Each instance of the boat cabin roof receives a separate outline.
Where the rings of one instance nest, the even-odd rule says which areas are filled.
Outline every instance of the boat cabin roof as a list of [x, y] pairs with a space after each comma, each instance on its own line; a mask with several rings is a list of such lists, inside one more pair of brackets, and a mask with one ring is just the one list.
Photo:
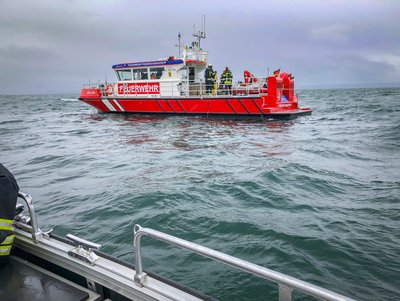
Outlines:
[[125, 63], [114, 65], [111, 67], [114, 69], [134, 68], [149, 67], [156, 66], [173, 65], [177, 65], [182, 64], [185, 62], [181, 59], [176, 59], [173, 57], [171, 57], [167, 59], [150, 61], [140, 62]]
[[207, 62], [208, 52], [201, 50], [197, 50], [190, 48], [185, 48], [183, 54], [182, 58], [175, 58], [175, 56], [171, 56], [165, 59], [154, 60], [150, 61], [139, 62], [123, 63], [114, 65], [111, 67], [115, 70], [124, 69], [130, 68], [131, 69], [147, 67], [153, 67], [179, 65], [184, 64], [188, 66], [198, 66], [202, 68], [206, 68]]

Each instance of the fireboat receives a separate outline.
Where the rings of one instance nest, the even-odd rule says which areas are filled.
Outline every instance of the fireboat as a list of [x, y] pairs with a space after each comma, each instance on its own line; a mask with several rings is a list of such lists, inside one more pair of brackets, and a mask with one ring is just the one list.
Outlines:
[[196, 38], [192, 43], [190, 47], [181, 45], [180, 34], [178, 35], [179, 43], [179, 57], [171, 56], [157, 60], [116, 64], [112, 66], [118, 80], [116, 83], [85, 84], [78, 99], [105, 113], [124, 113], [147, 114], [180, 115], [230, 116], [244, 117], [291, 118], [300, 115], [311, 114], [312, 110], [308, 108], [299, 108], [298, 96], [294, 90], [294, 78], [291, 73], [277, 71], [272, 75], [262, 78], [255, 77], [248, 70], [244, 70], [244, 77], [238, 81], [232, 83], [231, 87], [227, 88], [215, 79], [211, 92], [207, 87], [204, 78], [205, 71], [208, 66], [208, 51], [201, 49], [201, 40], [206, 38], [205, 31], [199, 31], [192, 36]]

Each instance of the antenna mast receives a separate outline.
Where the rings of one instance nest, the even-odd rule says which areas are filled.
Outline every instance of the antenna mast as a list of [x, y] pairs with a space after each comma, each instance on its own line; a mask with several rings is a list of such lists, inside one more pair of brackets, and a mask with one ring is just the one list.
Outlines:
[[182, 57], [181, 56], [181, 48], [183, 45], [181, 43], [181, 36], [182, 36], [180, 32], [178, 32], [178, 44], [174, 45], [177, 47], [178, 47], [178, 58]]
[[197, 49], [201, 49], [201, 44], [200, 46], [201, 39], [206, 39], [205, 26], [205, 15], [202, 15], [202, 30], [197, 32], [196, 34], [195, 30], [195, 26], [194, 25], [194, 30], [193, 37], [196, 37], [197, 39], [197, 41], [196, 46], [199, 48]]

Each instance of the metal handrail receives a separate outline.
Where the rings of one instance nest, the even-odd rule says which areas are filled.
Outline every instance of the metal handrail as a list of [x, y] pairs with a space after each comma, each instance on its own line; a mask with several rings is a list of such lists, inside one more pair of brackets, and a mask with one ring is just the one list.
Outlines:
[[88, 89], [98, 88], [101, 84], [99, 83], [86, 83], [88, 84], [83, 84], [83, 88]]
[[221, 262], [228, 265], [239, 269], [268, 280], [278, 283], [279, 287], [279, 301], [292, 301], [292, 290], [297, 290], [308, 295], [324, 300], [331, 301], [353, 301], [355, 300], [339, 294], [281, 273], [272, 270], [249, 262], [226, 254], [197, 244], [184, 240], [150, 228], [143, 228], [139, 225], [134, 225], [134, 233], [135, 265], [136, 271], [133, 279], [138, 286], [146, 286], [147, 276], [145, 272], [143, 272], [141, 246], [141, 236], [148, 236], [167, 243], [193, 252], [198, 254]]
[[[253, 78], [254, 81], [250, 83], [246, 83], [246, 79], [242, 78], [238, 78], [229, 88], [218, 80], [216, 82], [217, 89], [211, 88], [211, 92], [207, 93], [208, 89], [204, 80], [200, 79], [201, 81], [191, 82], [187, 79], [173, 79], [167, 80], [163, 79], [155, 80], [148, 80], [120, 82], [115, 83], [93, 84], [85, 84], [83, 88], [100, 89], [101, 96], [106, 98], [123, 97], [137, 97], [141, 98], [146, 97], [150, 98], [175, 97], [199, 97], [203, 98], [216, 97], [223, 97], [227, 95], [237, 96], [235, 97], [249, 96], [258, 97], [266, 94], [267, 84], [267, 78]], [[135, 84], [147, 84], [151, 85], [153, 83], [159, 83], [163, 85], [159, 95], [152, 92], [137, 92], [127, 91], [128, 85]], [[285, 91], [294, 91], [294, 89], [287, 87], [281, 87], [280, 90]], [[111, 87], [111, 92], [107, 91]]]
[[26, 203], [28, 208], [29, 213], [31, 220], [31, 232], [33, 240], [36, 244], [39, 238], [41, 238], [43, 233], [42, 232], [39, 228], [38, 225], [35, 211], [32, 199], [32, 197], [28, 194], [22, 192], [18, 192], [18, 197], [22, 198]]
[[[127, 96], [132, 97], [145, 97], [154, 98], [162, 97], [161, 94], [155, 94], [151, 92], [130, 92], [126, 91], [128, 85], [135, 84], [150, 84], [156, 81], [162, 85], [162, 94], [169, 97], [219, 97], [227, 95], [244, 96], [260, 96], [265, 88], [267, 83], [265, 78], [255, 78], [256, 82], [246, 83], [244, 78], [240, 78], [233, 83], [229, 89], [218, 80], [216, 82], [216, 89], [212, 88], [212, 93], [207, 93], [207, 89], [204, 79], [199, 79], [201, 81], [191, 82], [187, 79], [155, 80], [132, 81], [102, 84], [94, 84], [84, 85], [84, 88], [100, 88], [100, 92], [103, 97], [122, 97]], [[183, 89], [179, 87], [179, 83], [183, 84]], [[122, 84], [125, 88], [120, 88], [118, 84]], [[107, 91], [111, 87], [111, 94]]]

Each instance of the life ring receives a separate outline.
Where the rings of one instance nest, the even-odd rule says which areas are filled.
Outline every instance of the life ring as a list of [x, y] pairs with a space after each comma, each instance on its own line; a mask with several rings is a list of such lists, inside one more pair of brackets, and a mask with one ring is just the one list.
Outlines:
[[108, 84], [105, 90], [105, 92], [106, 96], [110, 96], [114, 94], [114, 85], [112, 84]]

